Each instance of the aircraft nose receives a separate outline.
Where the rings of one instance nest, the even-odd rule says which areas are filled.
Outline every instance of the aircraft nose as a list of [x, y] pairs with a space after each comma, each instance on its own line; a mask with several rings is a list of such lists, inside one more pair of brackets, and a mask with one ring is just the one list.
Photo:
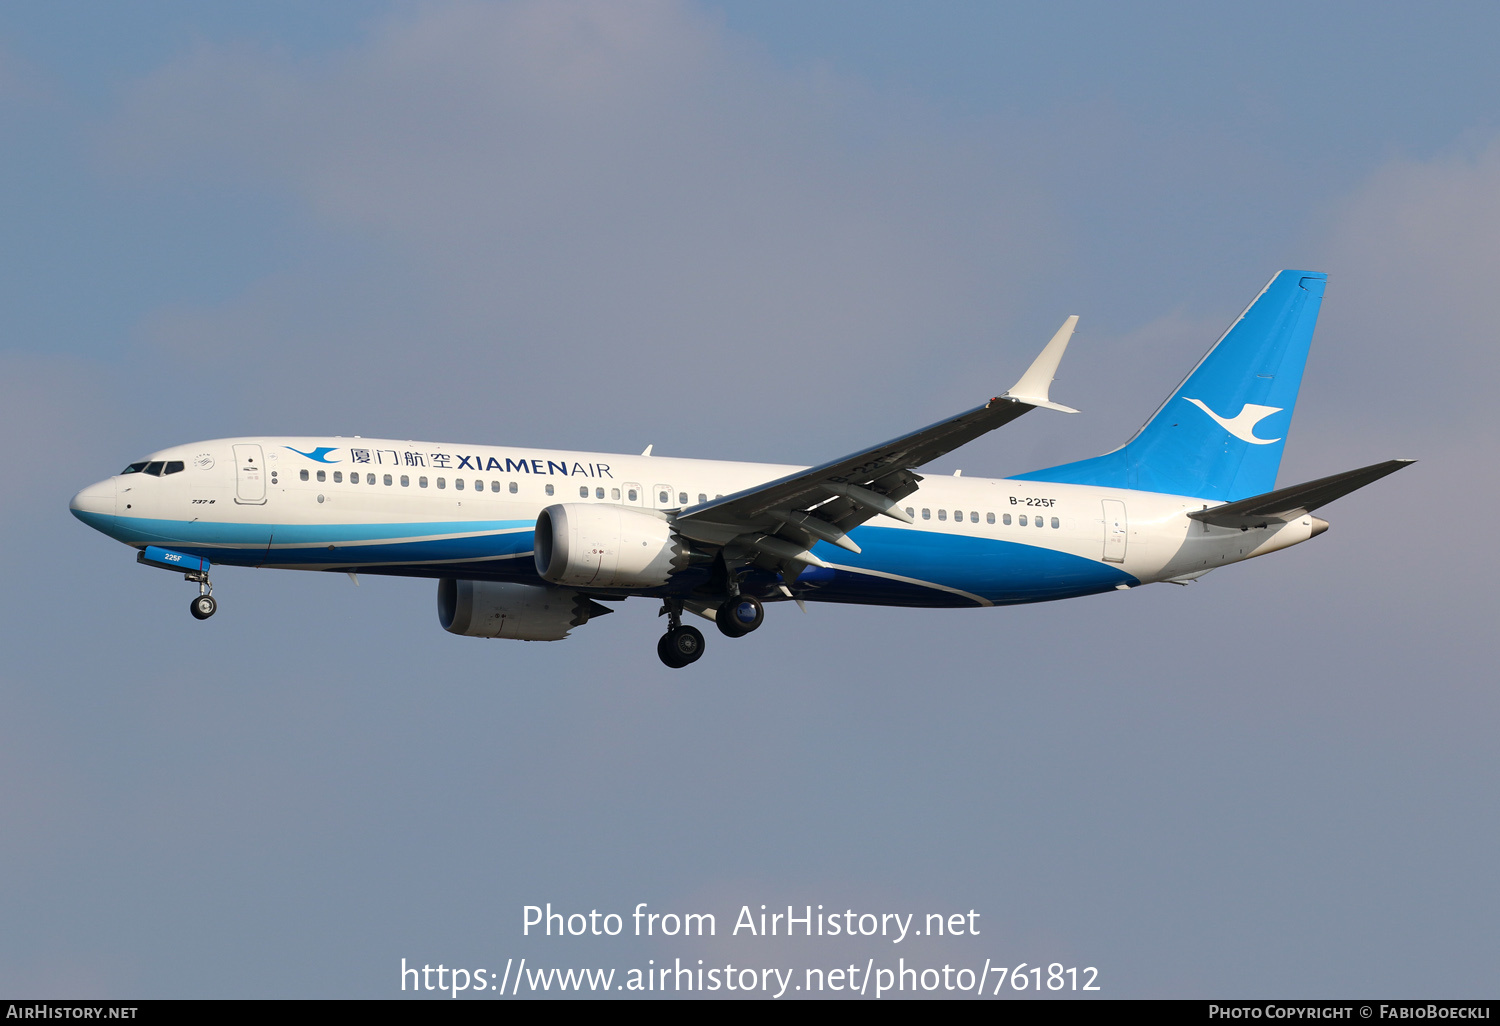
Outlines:
[[82, 520], [87, 514], [114, 516], [116, 504], [116, 481], [112, 478], [89, 486], [76, 493], [69, 503], [70, 510]]

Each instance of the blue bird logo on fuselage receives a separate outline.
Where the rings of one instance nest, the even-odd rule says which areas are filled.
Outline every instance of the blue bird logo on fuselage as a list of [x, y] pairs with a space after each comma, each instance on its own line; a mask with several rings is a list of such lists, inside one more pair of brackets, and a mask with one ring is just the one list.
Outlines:
[[335, 450], [336, 447], [317, 447], [309, 452], [304, 452], [295, 448], [290, 446], [286, 446], [289, 450], [304, 456], [317, 462], [328, 464], [340, 462], [336, 460], [329, 460], [326, 455]]

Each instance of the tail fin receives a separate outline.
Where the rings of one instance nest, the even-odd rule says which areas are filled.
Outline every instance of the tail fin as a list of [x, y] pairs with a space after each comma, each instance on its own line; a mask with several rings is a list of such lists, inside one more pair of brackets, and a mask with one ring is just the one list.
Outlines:
[[1106, 455], [1016, 476], [1020, 480], [1086, 484], [1178, 494], [1230, 502], [1273, 490], [1326, 281], [1326, 274], [1286, 269], [1275, 276], [1166, 401], [1126, 445]]

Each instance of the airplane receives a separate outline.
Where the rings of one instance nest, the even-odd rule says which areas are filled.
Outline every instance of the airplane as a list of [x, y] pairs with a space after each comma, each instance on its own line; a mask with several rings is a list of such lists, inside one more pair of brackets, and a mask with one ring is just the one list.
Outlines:
[[683, 614], [711, 619], [728, 638], [745, 637], [763, 624], [766, 603], [792, 601], [931, 607], [995, 606], [1070, 598], [1162, 582], [1185, 585], [1218, 568], [1308, 541], [1329, 527], [1313, 510], [1414, 462], [1399, 458], [1278, 490], [1276, 477], [1328, 276], [1284, 269], [1270, 281], [1153, 415], [1124, 445], [1103, 455], [1006, 478], [920, 475], [918, 468], [1036, 408], [1076, 413], [1049, 398], [1052, 381], [1079, 318], [1068, 318], [1010, 390], [956, 416], [816, 467], [730, 462], [633, 455], [341, 437], [242, 437], [190, 443], [156, 452], [74, 495], [69, 508], [87, 525], [138, 550], [138, 563], [179, 572], [199, 589], [189, 609], [201, 621], [217, 611], [210, 573], [213, 564], [396, 576], [437, 579], [439, 624], [458, 636], [557, 641], [630, 596], [658, 599], [669, 626], [656, 647], [664, 665], [681, 669], [702, 657], [705, 637]]

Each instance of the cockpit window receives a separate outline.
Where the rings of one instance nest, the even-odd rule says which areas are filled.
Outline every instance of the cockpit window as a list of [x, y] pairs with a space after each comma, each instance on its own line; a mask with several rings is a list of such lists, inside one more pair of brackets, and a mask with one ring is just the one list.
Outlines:
[[138, 473], [142, 472], [147, 465], [146, 461], [131, 463], [121, 473], [122, 475]]
[[164, 466], [164, 461], [153, 461], [146, 464], [142, 472], [148, 475], [155, 476], [161, 476]]
[[167, 475], [178, 473], [185, 469], [185, 463], [182, 461], [170, 461], [166, 463], [163, 473]]

